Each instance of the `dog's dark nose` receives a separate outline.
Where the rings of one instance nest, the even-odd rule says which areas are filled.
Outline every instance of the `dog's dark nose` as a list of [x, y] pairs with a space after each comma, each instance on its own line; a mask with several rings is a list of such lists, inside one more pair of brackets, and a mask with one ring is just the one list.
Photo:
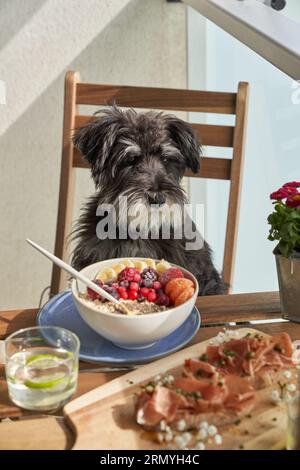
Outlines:
[[148, 201], [150, 205], [155, 204], [161, 206], [166, 202], [166, 197], [164, 194], [160, 193], [153, 194], [152, 192], [152, 194], [148, 194]]

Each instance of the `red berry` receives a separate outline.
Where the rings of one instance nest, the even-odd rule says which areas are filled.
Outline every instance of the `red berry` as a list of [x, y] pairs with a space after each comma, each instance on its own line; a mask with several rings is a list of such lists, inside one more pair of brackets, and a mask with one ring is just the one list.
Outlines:
[[150, 302], [155, 302], [157, 298], [157, 296], [155, 292], [156, 291], [150, 291], [147, 297], [147, 300]]
[[140, 289], [140, 293], [143, 297], [147, 297], [149, 293], [149, 289], [147, 287], [143, 287]]
[[120, 297], [124, 300], [127, 300], [128, 298], [128, 294], [126, 290], [125, 291], [120, 293]]
[[120, 294], [122, 294], [122, 293], [127, 291], [125, 287], [121, 286], [120, 285], [117, 289]]
[[[101, 295], [92, 290], [91, 288], [87, 287], [87, 293], [90, 299], [92, 300], [96, 300], [96, 299], [100, 300], [101, 299]], [[94, 279], [93, 282], [97, 285], [101, 287], [103, 286], [103, 282], [99, 279]]]
[[182, 272], [179, 268], [173, 267], [172, 267], [168, 269], [160, 276], [159, 280], [163, 287], [164, 286], [172, 279], [175, 278], [183, 278], [184, 276]]
[[138, 274], [139, 276], [139, 272], [136, 268], [126, 267], [119, 273], [118, 277], [118, 281], [121, 282], [125, 281], [130, 282], [134, 281], [134, 277]]
[[87, 292], [88, 296], [91, 300], [95, 300], [98, 299], [98, 301], [101, 297], [102, 296], [91, 289], [92, 288], [87, 287]]
[[153, 287], [156, 291], [157, 290], [161, 289], [162, 286], [160, 282], [159, 281], [155, 281], [154, 283], [153, 281]]
[[132, 290], [137, 291], [139, 290], [139, 284], [136, 282], [131, 282], [129, 287], [131, 291]]
[[166, 306], [166, 307], [169, 306], [170, 302], [170, 300], [168, 296], [166, 294], [162, 293], [163, 294], [158, 295], [156, 302], [157, 305]]
[[141, 281], [141, 277], [140, 274], [136, 273], [133, 278], [133, 281], [137, 283], [139, 283]]
[[134, 290], [129, 290], [128, 293], [128, 298], [131, 300], [136, 300], [138, 297], [138, 292]]

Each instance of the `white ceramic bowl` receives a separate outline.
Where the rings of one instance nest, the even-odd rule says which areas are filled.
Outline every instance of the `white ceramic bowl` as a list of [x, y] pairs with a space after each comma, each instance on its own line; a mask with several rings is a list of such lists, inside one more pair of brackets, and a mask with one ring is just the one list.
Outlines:
[[[79, 281], [73, 280], [72, 285], [72, 293], [75, 304], [83, 320], [96, 332], [118, 346], [127, 349], [143, 349], [151, 346], [160, 339], [170, 334], [182, 325], [193, 309], [198, 293], [198, 283], [195, 277], [188, 271], [180, 267], [185, 276], [192, 280], [195, 286], [195, 292], [192, 298], [180, 306], [174, 307], [161, 312], [154, 313], [137, 316], [127, 316], [122, 314], [101, 312], [98, 308], [94, 308], [86, 304], [78, 294], [78, 289], [80, 293], [86, 293], [86, 286]], [[90, 279], [94, 279], [101, 268], [114, 265], [121, 262], [126, 258], [117, 258], [96, 263], [85, 268], [81, 272]], [[129, 258], [142, 260], [145, 258]]]

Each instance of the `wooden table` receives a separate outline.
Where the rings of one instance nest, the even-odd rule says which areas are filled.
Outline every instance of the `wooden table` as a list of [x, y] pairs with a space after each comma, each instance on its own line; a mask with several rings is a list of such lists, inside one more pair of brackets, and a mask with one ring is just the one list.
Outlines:
[[[250, 321], [263, 320], [276, 320], [271, 323], [260, 323], [254, 328], [267, 333], [274, 333], [282, 331], [287, 331], [293, 339], [300, 339], [300, 325], [292, 322], [282, 321], [281, 317], [279, 296], [278, 292], [267, 292], [263, 293], [240, 294], [223, 296], [200, 297], [196, 303], [201, 313], [202, 323], [200, 330], [189, 345], [202, 341], [217, 334], [223, 326], [231, 322], [236, 322], [236, 326], [230, 326], [231, 329], [240, 327]], [[54, 416], [22, 410], [13, 404], [8, 397], [3, 364], [0, 364], [0, 421], [0, 449], [64, 449], [72, 447], [73, 437], [72, 432], [64, 422], [62, 415], [58, 412]], [[10, 334], [21, 328], [35, 326], [38, 309], [31, 309], [0, 312], [0, 340], [4, 339]], [[102, 384], [119, 376], [126, 372], [117, 372], [101, 373], [94, 371], [96, 365], [80, 362], [79, 382], [76, 396], [81, 395]], [[4, 420], [8, 417], [14, 421]]]

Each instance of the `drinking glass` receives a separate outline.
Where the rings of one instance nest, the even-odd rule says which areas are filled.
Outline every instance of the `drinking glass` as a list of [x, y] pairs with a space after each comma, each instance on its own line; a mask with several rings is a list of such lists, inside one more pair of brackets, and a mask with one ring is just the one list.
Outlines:
[[28, 410], [42, 410], [46, 411], [58, 409], [68, 401], [76, 390], [78, 373], [78, 358], [80, 342], [77, 336], [69, 330], [59, 327], [33, 327], [20, 330], [9, 336], [5, 341], [5, 369], [10, 399], [17, 405]]

